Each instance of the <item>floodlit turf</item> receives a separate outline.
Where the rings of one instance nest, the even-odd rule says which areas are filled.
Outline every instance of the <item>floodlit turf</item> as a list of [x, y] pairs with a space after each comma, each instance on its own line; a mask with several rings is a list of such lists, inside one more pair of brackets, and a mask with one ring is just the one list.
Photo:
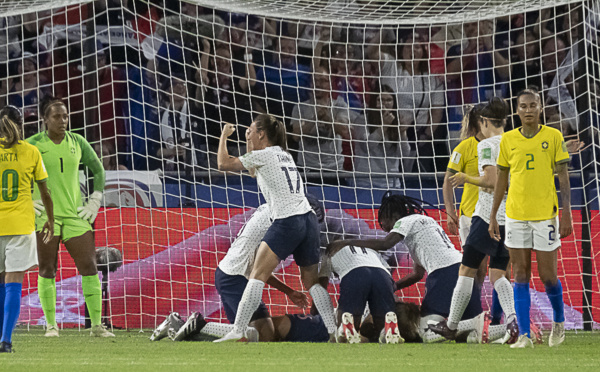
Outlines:
[[506, 371], [510, 372], [531, 371], [600, 371], [600, 333], [569, 332], [565, 343], [559, 347], [551, 349], [546, 345], [526, 350], [514, 350], [502, 345], [471, 345], [447, 343], [431, 345], [412, 344], [404, 345], [383, 345], [299, 344], [289, 343], [249, 344], [217, 344], [202, 342], [183, 342], [175, 343], [167, 339], [157, 342], [148, 341], [150, 332], [118, 331], [116, 339], [102, 339], [90, 338], [87, 331], [63, 330], [59, 339], [45, 339], [42, 330], [19, 330], [14, 337], [15, 354], [0, 354], [0, 371], [105, 371], [110, 372], [126, 370], [145, 371], [258, 371], [265, 372], [304, 371], [405, 371], [409, 370], [430, 371]]

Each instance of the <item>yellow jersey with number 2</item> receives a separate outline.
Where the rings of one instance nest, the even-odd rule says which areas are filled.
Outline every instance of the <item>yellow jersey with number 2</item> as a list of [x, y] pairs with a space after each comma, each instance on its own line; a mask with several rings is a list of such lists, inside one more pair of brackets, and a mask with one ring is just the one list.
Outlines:
[[539, 132], [533, 138], [525, 138], [519, 128], [507, 132], [502, 136], [497, 164], [500, 168], [508, 168], [510, 173], [510, 181], [506, 205], [506, 216], [512, 219], [524, 221], [538, 221], [547, 220], [556, 216], [558, 212], [558, 201], [554, 178], [555, 165], [569, 161], [569, 155], [561, 131], [541, 124]]

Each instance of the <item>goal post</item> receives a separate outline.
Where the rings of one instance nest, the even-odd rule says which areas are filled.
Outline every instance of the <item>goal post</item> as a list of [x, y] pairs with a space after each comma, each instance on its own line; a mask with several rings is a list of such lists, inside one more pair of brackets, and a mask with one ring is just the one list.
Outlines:
[[[111, 304], [106, 313], [113, 326], [131, 329], [156, 327], [171, 310], [185, 315], [198, 310], [211, 320], [226, 320], [214, 284], [214, 269], [253, 210], [264, 202], [254, 179], [240, 175], [224, 175], [216, 170], [216, 152], [223, 121], [236, 124], [237, 132], [227, 146], [233, 156], [245, 153], [244, 131], [256, 115], [266, 111], [282, 120], [288, 133], [288, 146], [299, 167], [308, 192], [321, 200], [327, 212], [322, 227], [322, 242], [341, 236], [385, 236], [377, 224], [377, 208], [386, 190], [408, 194], [443, 209], [442, 184], [451, 152], [460, 140], [460, 127], [465, 108], [497, 96], [505, 98], [515, 113], [515, 95], [522, 89], [535, 86], [540, 90], [544, 105], [543, 122], [562, 131], [566, 139], [584, 141], [583, 149], [573, 153], [570, 165], [574, 234], [564, 240], [559, 255], [559, 276], [563, 284], [567, 329], [592, 329], [600, 321], [599, 263], [598, 170], [600, 106], [600, 0], [572, 1], [458, 1], [344, 0], [330, 1], [295, 0], [95, 1], [28, 1], [0, 3], [0, 100], [23, 109], [25, 137], [44, 129], [37, 103], [47, 93], [63, 98], [70, 112], [70, 130], [84, 135], [97, 151], [108, 173], [103, 207], [95, 223], [96, 247], [114, 247], [122, 253], [123, 265], [105, 275]], [[84, 304], [79, 275], [70, 256], [62, 248], [59, 256], [57, 321], [67, 327], [84, 325]], [[37, 295], [37, 271], [26, 274], [20, 322], [35, 325], [45, 323]], [[534, 266], [531, 290], [533, 320], [545, 329], [551, 326], [552, 310]], [[384, 254], [396, 280], [413, 269], [406, 249], [400, 246]], [[263, 298], [273, 315], [301, 311], [272, 287]], [[301, 289], [299, 270], [290, 258], [277, 267], [276, 275], [292, 288]], [[397, 293], [404, 300], [419, 303], [425, 292], [423, 282]], [[490, 306], [492, 286], [487, 281], [481, 289], [484, 309]], [[447, 228], [444, 210], [429, 208], [429, 214]], [[336, 301], [339, 283], [334, 279], [328, 288]], [[517, 115], [510, 115], [508, 130], [520, 125]], [[91, 188], [86, 172], [82, 174], [82, 190]], [[458, 235], [450, 238], [460, 248]], [[454, 190], [459, 201], [462, 189]]]

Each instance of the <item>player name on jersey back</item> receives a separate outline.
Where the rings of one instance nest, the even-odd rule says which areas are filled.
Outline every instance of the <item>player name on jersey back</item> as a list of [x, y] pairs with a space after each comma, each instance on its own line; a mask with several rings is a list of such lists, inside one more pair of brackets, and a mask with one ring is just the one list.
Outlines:
[[270, 216], [273, 220], [304, 214], [312, 210], [304, 194], [304, 188], [302, 178], [291, 155], [278, 146], [271, 146], [264, 149], [252, 151], [244, 155], [239, 158], [242, 164], [246, 169], [250, 170], [254, 169], [256, 175], [257, 183], [269, 207], [271, 215]]
[[346, 246], [336, 253], [331, 259], [331, 267], [334, 272], [337, 273], [340, 279], [354, 269], [361, 267], [373, 267], [380, 268], [387, 271], [387, 270], [383, 263], [380, 255], [374, 250], [367, 248], [351, 246]]

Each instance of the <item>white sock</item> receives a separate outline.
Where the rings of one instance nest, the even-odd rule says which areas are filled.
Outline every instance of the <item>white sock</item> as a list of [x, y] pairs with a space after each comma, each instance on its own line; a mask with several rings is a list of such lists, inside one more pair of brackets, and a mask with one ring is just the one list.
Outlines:
[[323, 321], [327, 328], [329, 334], [335, 333], [336, 329], [336, 324], [331, 299], [327, 291], [319, 284], [315, 284], [308, 290], [311, 296]]
[[472, 319], [464, 320], [459, 322], [457, 326], [458, 331], [461, 332], [467, 332], [471, 331], [476, 330], [476, 327], [477, 323], [473, 317]]
[[494, 288], [498, 294], [498, 298], [506, 317], [505, 323], [509, 323], [516, 314], [514, 300], [514, 292], [512, 287], [509, 281], [506, 277], [502, 277], [494, 282]]
[[506, 324], [502, 324], [500, 325], [490, 325], [488, 330], [489, 336], [489, 341], [492, 342], [503, 337], [506, 333]]
[[453, 330], [457, 329], [459, 323], [470, 300], [474, 281], [474, 279], [466, 276], [459, 276], [453, 292], [452, 300], [447, 324], [449, 328]]
[[[223, 337], [233, 330], [234, 325], [230, 324], [213, 322], [209, 322], [201, 329], [200, 333], [220, 338]], [[251, 327], [247, 327], [247, 330], [253, 328]]]
[[426, 330], [422, 335], [423, 343], [432, 343], [445, 341], [446, 339], [440, 335], [439, 335], [435, 333], [430, 330]]
[[245, 333], [252, 316], [257, 309], [262, 298], [262, 294], [265, 283], [256, 279], [250, 279], [245, 289], [241, 300], [238, 307], [233, 330], [237, 333], [241, 333], [245, 335]]

